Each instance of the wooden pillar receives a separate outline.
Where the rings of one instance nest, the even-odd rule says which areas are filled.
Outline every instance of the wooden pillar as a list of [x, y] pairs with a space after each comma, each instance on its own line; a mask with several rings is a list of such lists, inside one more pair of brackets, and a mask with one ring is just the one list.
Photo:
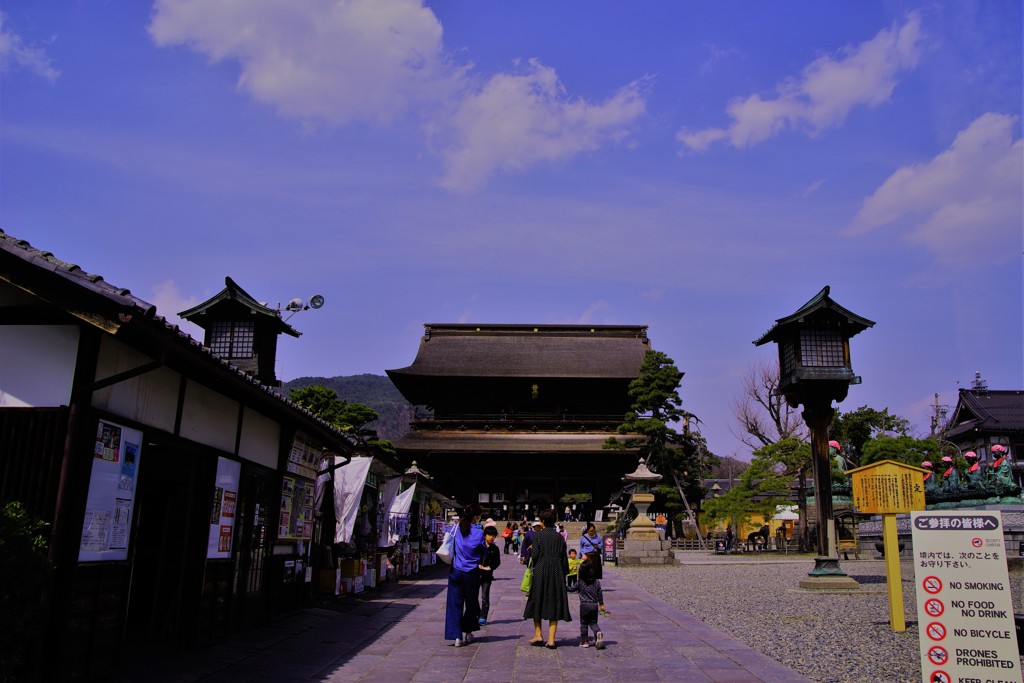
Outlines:
[[806, 401], [803, 413], [803, 417], [811, 432], [811, 445], [817, 521], [817, 552], [821, 557], [830, 557], [830, 542], [833, 514], [831, 476], [831, 465], [828, 446], [828, 430], [836, 411], [831, 406], [831, 398], [817, 396]]

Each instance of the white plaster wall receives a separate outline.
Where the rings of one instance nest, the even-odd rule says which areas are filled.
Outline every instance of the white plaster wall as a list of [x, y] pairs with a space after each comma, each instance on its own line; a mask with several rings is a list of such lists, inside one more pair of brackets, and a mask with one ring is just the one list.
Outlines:
[[281, 428], [279, 423], [250, 408], [246, 408], [243, 417], [242, 431], [240, 441], [239, 456], [243, 458], [266, 466], [273, 469], [277, 469], [281, 434]]
[[0, 407], [48, 407], [69, 405], [79, 342], [79, 328], [72, 325], [0, 325]]
[[[181, 374], [166, 368], [160, 368], [94, 392], [92, 405], [120, 416], [169, 432], [173, 432], [177, 407], [177, 399]], [[112, 337], [104, 335], [101, 340], [97, 366], [96, 379], [101, 380], [152, 362], [152, 358], [125, 345]]]
[[180, 435], [185, 438], [234, 454], [239, 405], [236, 401], [227, 398], [189, 379], [186, 388]]

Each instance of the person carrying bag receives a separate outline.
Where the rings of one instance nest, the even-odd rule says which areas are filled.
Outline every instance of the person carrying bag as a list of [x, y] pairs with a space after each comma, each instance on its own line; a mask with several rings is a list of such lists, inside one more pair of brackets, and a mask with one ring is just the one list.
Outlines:
[[533, 568], [532, 570], [533, 563], [531, 559], [524, 574], [521, 584], [520, 590], [524, 593], [529, 593], [532, 587], [533, 573]]

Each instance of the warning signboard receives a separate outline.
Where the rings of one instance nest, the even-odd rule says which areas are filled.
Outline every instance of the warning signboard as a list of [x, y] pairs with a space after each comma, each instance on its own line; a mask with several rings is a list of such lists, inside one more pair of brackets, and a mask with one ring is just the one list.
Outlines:
[[1022, 683], [1003, 537], [1001, 512], [988, 510], [976, 511], [952, 510], [912, 512], [911, 517], [919, 624], [924, 624], [919, 637], [922, 679], [926, 683], [996, 680], [1007, 683]]
[[925, 509], [924, 486], [924, 476], [925, 470], [902, 463], [886, 460], [846, 471], [851, 478], [854, 508], [860, 513], [870, 514], [903, 513]]

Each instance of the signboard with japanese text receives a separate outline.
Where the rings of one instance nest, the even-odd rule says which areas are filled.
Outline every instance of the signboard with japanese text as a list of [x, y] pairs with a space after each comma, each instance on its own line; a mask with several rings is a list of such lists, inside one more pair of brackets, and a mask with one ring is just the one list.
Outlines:
[[241, 463], [218, 456], [218, 463], [213, 498], [208, 544], [207, 559], [225, 559], [231, 557], [233, 536], [235, 523], [237, 498], [239, 487]]
[[1021, 673], [1005, 552], [1001, 514], [998, 510], [949, 510], [912, 512], [911, 519], [919, 629], [922, 681], [997, 681], [1001, 683], [1022, 683]]
[[322, 454], [318, 444], [300, 431], [295, 437], [287, 458], [286, 468], [288, 472], [305, 478], [315, 480], [318, 475], [318, 468], [322, 458]]
[[888, 460], [850, 470], [845, 474], [851, 476], [853, 503], [857, 512], [865, 514], [903, 513], [925, 509], [924, 484], [923, 477], [925, 470], [898, 462]]
[[141, 454], [142, 432], [105, 420], [99, 420], [93, 450], [92, 467], [80, 545], [79, 562], [127, 560]]

